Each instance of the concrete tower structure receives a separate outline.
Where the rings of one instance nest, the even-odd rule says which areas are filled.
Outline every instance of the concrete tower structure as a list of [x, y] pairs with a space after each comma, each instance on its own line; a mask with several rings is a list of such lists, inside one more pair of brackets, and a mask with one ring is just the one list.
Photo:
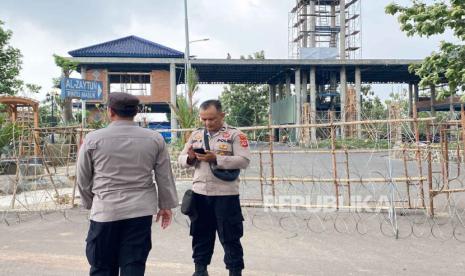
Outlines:
[[[293, 59], [325, 61], [339, 59], [343, 65], [345, 60], [356, 59], [361, 59], [362, 52], [361, 45], [361, 0], [296, 0], [295, 5], [289, 13], [289, 58]], [[348, 93], [346, 66], [342, 66], [338, 69], [321, 71], [318, 72], [316, 67], [312, 68], [307, 72], [302, 70], [296, 70], [300, 76], [294, 78], [295, 82], [295, 92], [297, 101], [296, 118], [297, 123], [313, 123], [328, 116], [328, 110], [335, 110], [339, 119], [343, 121], [360, 119], [360, 89], [356, 89], [356, 93]], [[356, 98], [348, 101], [347, 93]], [[347, 106], [347, 102], [355, 103], [355, 106]], [[311, 133], [312, 141], [316, 137], [316, 133]], [[342, 130], [341, 136], [345, 136], [346, 131]], [[308, 103], [308, 109], [304, 105]], [[306, 80], [310, 80], [309, 85]], [[353, 87], [357, 86], [356, 82]]]

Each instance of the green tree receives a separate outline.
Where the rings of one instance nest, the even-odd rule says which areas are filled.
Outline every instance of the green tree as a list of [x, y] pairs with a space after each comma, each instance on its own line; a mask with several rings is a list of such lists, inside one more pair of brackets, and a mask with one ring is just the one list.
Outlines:
[[[72, 61], [68, 59], [54, 54], [53, 56], [56, 65], [61, 68], [62, 72], [62, 76], [58, 79], [53, 79], [54, 85], [58, 87], [62, 78], [69, 78], [72, 72], [77, 70], [78, 64], [77, 62]], [[62, 114], [64, 123], [67, 124], [71, 122], [73, 118], [72, 109], [72, 98], [67, 98], [59, 102], [59, 104], [63, 110]]]
[[[269, 92], [268, 85], [242, 84], [234, 84], [227, 86], [225, 86], [221, 97], [220, 97], [224, 110], [227, 114], [226, 121], [229, 124], [236, 126], [249, 126], [265, 124], [268, 120], [269, 100]], [[260, 51], [248, 56], [247, 59], [265, 59], [264, 51]], [[242, 55], [240, 59], [246, 59]]]
[[[431, 4], [427, 4], [423, 1], [413, 0], [411, 6], [402, 6], [395, 3], [388, 5], [385, 9], [386, 13], [393, 15], [398, 15], [398, 20], [402, 30], [409, 36], [419, 35], [429, 37], [435, 35], [442, 34], [450, 29], [456, 38], [461, 42], [465, 41], [465, 1], [461, 0], [456, 0], [442, 1], [436, 0]], [[421, 79], [420, 86], [426, 87], [430, 85], [436, 85], [442, 83], [448, 83], [448, 89], [444, 89], [438, 92], [438, 98], [443, 98], [455, 94], [458, 87], [465, 92], [465, 45], [462, 43], [454, 43], [442, 41], [438, 52], [434, 52], [423, 60], [422, 64], [410, 66], [410, 70], [416, 73]]]
[[11, 30], [6, 30], [1, 27], [5, 23], [0, 20], [0, 94], [5, 94], [14, 95], [22, 88], [23, 82], [18, 78], [21, 68], [22, 61], [21, 60], [22, 56], [19, 49], [12, 47], [9, 42], [13, 34]]

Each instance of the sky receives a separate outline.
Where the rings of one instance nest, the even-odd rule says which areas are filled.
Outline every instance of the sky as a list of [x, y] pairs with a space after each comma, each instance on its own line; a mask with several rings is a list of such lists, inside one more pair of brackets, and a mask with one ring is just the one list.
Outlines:
[[[52, 54], [67, 56], [68, 51], [131, 35], [135, 35], [181, 51], [185, 49], [184, 16], [184, 0], [135, 0], [131, 1], [113, 0], [0, 0], [0, 20], [5, 21], [5, 27], [13, 31], [11, 45], [20, 49], [23, 57], [21, 77], [25, 82], [41, 85], [42, 91], [33, 98], [43, 99], [52, 86], [52, 78], [60, 76], [60, 69], [54, 65]], [[235, 59], [264, 49], [266, 58], [288, 58], [288, 14], [296, 0], [188, 0], [189, 35], [191, 40], [207, 38], [210, 40], [191, 44], [190, 53], [198, 58], [225, 58], [228, 52]], [[362, 58], [412, 59], [423, 58], [439, 47], [440, 40], [455, 40], [450, 34], [428, 38], [408, 37], [400, 31], [396, 18], [384, 13], [384, 7], [393, 0], [362, 0]], [[222, 85], [202, 85], [197, 95], [199, 101], [218, 97], [222, 90]], [[374, 87], [381, 98], [385, 98], [390, 91], [399, 91], [402, 87], [398, 85]], [[397, 3], [408, 4], [409, 0], [398, 0]]]

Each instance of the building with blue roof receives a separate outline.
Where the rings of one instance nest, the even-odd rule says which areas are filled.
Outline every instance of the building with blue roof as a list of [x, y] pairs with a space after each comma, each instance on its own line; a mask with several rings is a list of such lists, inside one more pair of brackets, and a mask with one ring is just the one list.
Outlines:
[[[347, 94], [354, 95], [353, 103], [358, 117], [352, 118], [340, 117], [342, 121], [359, 119], [361, 107], [361, 85], [375, 83], [408, 83], [410, 113], [415, 104], [421, 106], [418, 87], [419, 78], [408, 70], [410, 64], [418, 64], [422, 60], [372, 59], [234, 59], [225, 59], [189, 59], [190, 66], [196, 69], [201, 84], [268, 84], [270, 91], [270, 102], [273, 124], [287, 124], [302, 123], [303, 105], [308, 104], [313, 113], [332, 109], [340, 112], [347, 103]], [[184, 83], [185, 58], [182, 52], [136, 36], [128, 36], [122, 38], [70, 51], [71, 59], [77, 63], [83, 79], [103, 81], [104, 102], [110, 92], [126, 92], [138, 96], [143, 106], [153, 113], [165, 113], [170, 118], [171, 128], [177, 128], [176, 117], [172, 113], [169, 104], [176, 102], [177, 85]], [[95, 101], [87, 103], [89, 108], [99, 102]], [[329, 84], [335, 81], [338, 89]], [[316, 119], [311, 118], [311, 123]]]

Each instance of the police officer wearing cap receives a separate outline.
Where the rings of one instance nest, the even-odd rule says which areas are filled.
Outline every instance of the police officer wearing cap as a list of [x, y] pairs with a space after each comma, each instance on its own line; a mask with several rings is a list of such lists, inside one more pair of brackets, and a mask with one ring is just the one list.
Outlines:
[[241, 275], [242, 270], [244, 269], [243, 250], [240, 239], [243, 235], [243, 218], [240, 205], [239, 194], [239, 181], [238, 174], [240, 170], [248, 167], [250, 160], [250, 151], [247, 138], [241, 131], [224, 123], [224, 114], [220, 101], [216, 100], [210, 100], [200, 104], [200, 117], [205, 127], [194, 131], [191, 135], [179, 157], [178, 161], [182, 167], [195, 167], [193, 180], [191, 205], [193, 210], [189, 215], [191, 222], [190, 232], [192, 239], [193, 258], [195, 265], [194, 276], [203, 276], [208, 275], [207, 268], [211, 261], [217, 232], [221, 243], [225, 251], [224, 260], [230, 275], [235, 276]]
[[178, 200], [167, 148], [163, 138], [159, 133], [138, 126], [132, 121], [138, 110], [139, 101], [137, 97], [124, 93], [110, 93], [107, 111], [111, 122], [108, 127], [88, 133], [78, 153], [77, 168], [77, 182], [83, 206], [90, 211], [90, 225], [86, 242], [86, 254], [90, 267], [90, 275], [127, 275], [144, 275], [146, 262], [151, 246], [151, 234], [152, 218], [155, 213], [157, 223], [161, 218], [161, 225], [163, 229], [170, 225], [172, 217], [171, 209], [178, 206]]

